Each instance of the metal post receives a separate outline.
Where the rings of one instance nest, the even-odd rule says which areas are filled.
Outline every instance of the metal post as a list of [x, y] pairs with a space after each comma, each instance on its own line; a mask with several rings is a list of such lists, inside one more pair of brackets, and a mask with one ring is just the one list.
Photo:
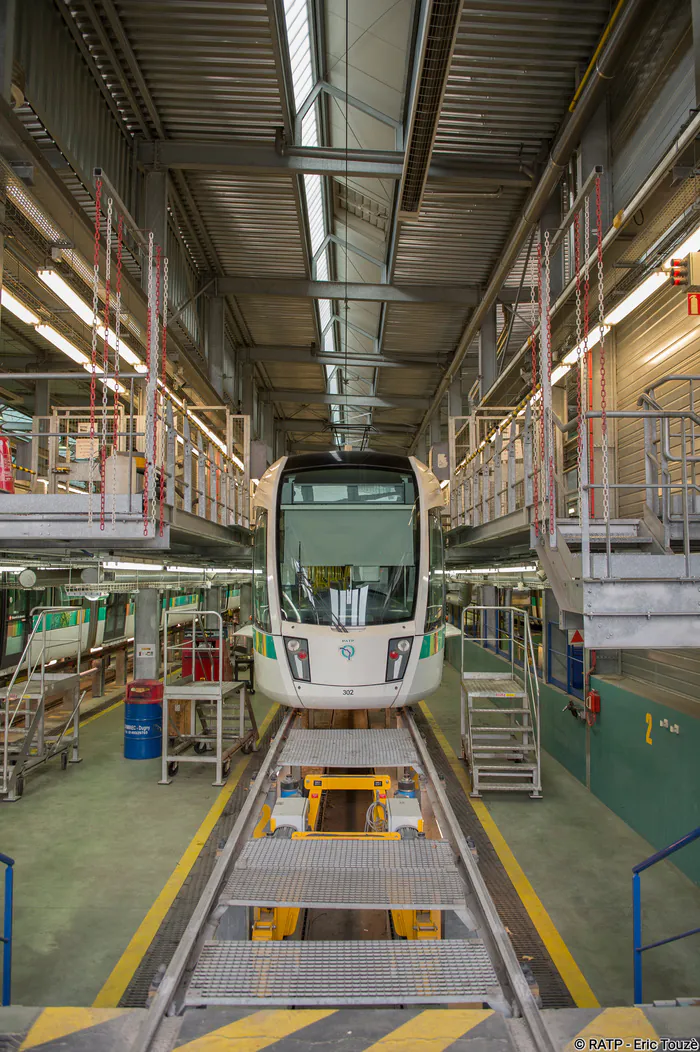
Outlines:
[[134, 651], [134, 680], [147, 679], [158, 679], [159, 667], [160, 595], [158, 589], [142, 589], [137, 592], [135, 606]]
[[634, 958], [634, 1002], [637, 1006], [642, 1003], [643, 995], [642, 954], [642, 926], [640, 873], [633, 873], [633, 885], [632, 889], [633, 905], [633, 936]]
[[13, 920], [14, 859], [0, 853], [0, 862], [6, 866], [5, 877], [4, 911], [3, 934], [2, 938], [3, 948], [2, 1006], [7, 1008], [11, 1003], [12, 953]]
[[497, 309], [495, 303], [487, 313], [479, 332], [478, 356], [479, 364], [479, 399], [481, 400], [494, 384], [497, 376]]

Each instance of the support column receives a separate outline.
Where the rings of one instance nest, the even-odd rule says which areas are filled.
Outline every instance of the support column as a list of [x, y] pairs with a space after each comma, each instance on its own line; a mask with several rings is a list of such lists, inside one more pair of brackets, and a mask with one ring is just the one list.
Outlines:
[[442, 431], [440, 415], [440, 408], [435, 413], [430, 422], [430, 445], [431, 447], [441, 442], [442, 435]]
[[207, 299], [206, 332], [206, 350], [208, 365], [209, 381], [219, 397], [223, 400], [224, 396], [225, 334], [224, 324], [225, 314], [225, 301], [223, 296], [212, 296]]
[[16, 15], [16, 0], [0, 0], [0, 74], [2, 97], [7, 103], [11, 104], [11, 91], [15, 33]]
[[[242, 392], [241, 397], [242, 407], [241, 412], [252, 417], [253, 413], [253, 364], [250, 362], [244, 362], [242, 368]], [[251, 419], [251, 427], [254, 423]]]
[[419, 439], [416, 448], [416, 458], [422, 463], [427, 464], [428, 457], [427, 452], [427, 434], [424, 432]]
[[39, 416], [49, 416], [51, 411], [51, 381], [47, 380], [37, 380], [35, 388], [34, 415]]
[[136, 592], [134, 640], [134, 679], [158, 679], [160, 671], [160, 627], [161, 611], [160, 594], [157, 589], [143, 589]]
[[[601, 179], [601, 209], [603, 233], [612, 225], [613, 213], [612, 188], [612, 169], [609, 134], [608, 102], [605, 98], [592, 117], [582, 134], [578, 157], [578, 183], [580, 187], [590, 174], [594, 166], [601, 165], [605, 168]], [[592, 201], [591, 222], [595, 225], [595, 207]], [[700, 6], [700, 0], [693, 0], [693, 6]], [[591, 237], [591, 252], [596, 245]]]
[[[549, 231], [550, 241], [560, 225], [563, 213], [562, 204], [562, 190], [560, 184], [555, 189], [540, 219], [540, 232], [544, 254], [545, 230]], [[554, 303], [560, 294], [564, 286], [564, 245], [566, 239], [562, 239], [561, 244], [555, 253], [550, 256], [550, 303]]]
[[700, 0], [691, 0], [693, 41], [694, 72], [695, 86], [695, 97], [696, 107], [700, 106]]
[[462, 378], [460, 373], [452, 382], [448, 390], [448, 414], [450, 417], [461, 416], [463, 411], [462, 408]]
[[234, 405], [237, 403], [236, 353], [233, 347], [224, 336], [223, 377], [223, 392], [225, 401]]
[[487, 313], [479, 333], [479, 400], [481, 401], [493, 385], [497, 377], [497, 359], [496, 355], [497, 337], [497, 321], [496, 306], [494, 305]]

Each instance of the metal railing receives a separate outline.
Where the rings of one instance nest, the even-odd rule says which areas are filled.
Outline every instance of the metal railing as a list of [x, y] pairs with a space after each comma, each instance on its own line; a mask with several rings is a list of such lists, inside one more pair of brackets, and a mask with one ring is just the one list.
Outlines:
[[11, 1005], [12, 952], [13, 922], [14, 865], [15, 860], [4, 854], [0, 853], [0, 861], [5, 867], [3, 932], [0, 940], [3, 944], [2, 1007]]
[[[538, 528], [540, 542], [557, 548], [560, 524], [567, 522], [580, 541], [583, 579], [605, 579], [614, 577], [613, 554], [619, 499], [632, 496], [637, 511], [636, 520], [645, 519], [667, 549], [673, 539], [684, 554], [684, 577], [691, 577], [691, 524], [696, 522], [700, 531], [700, 416], [695, 410], [695, 376], [668, 376], [657, 384], [685, 382], [687, 389], [680, 394], [690, 408], [666, 409], [657, 404], [656, 389], [649, 389], [640, 397], [638, 410], [610, 410], [605, 415], [609, 437], [619, 422], [638, 423], [643, 436], [644, 478], [638, 481], [617, 481], [613, 464], [608, 475], [600, 471], [602, 412], [594, 410], [582, 414], [580, 473], [567, 462], [566, 441], [577, 437], [578, 419], [563, 424], [552, 411], [551, 447], [553, 451], [553, 472], [546, 471], [542, 454], [544, 426], [537, 399], [518, 405], [496, 420], [493, 414], [475, 418], [467, 428], [463, 418], [455, 418], [450, 430], [452, 463], [456, 464], [451, 481], [451, 527], [482, 526], [524, 509], [528, 511], [528, 523]], [[458, 460], [468, 430], [475, 445]], [[604, 545], [604, 558], [591, 558], [592, 547]]]
[[[477, 643], [510, 660], [511, 679], [522, 680], [529, 706], [530, 716], [536, 749], [537, 775], [537, 784], [540, 784], [540, 697], [537, 662], [528, 612], [517, 607], [473, 605], [464, 608], [463, 620], [476, 614], [476, 620], [470, 624], [463, 623], [461, 634], [461, 681], [465, 678], [465, 642]], [[463, 708], [461, 733], [463, 741], [469, 729], [464, 724], [466, 713]], [[522, 633], [517, 635], [516, 624], [522, 624]], [[472, 626], [478, 630], [477, 635], [467, 630]], [[494, 632], [490, 631], [490, 622], [494, 620]]]
[[[192, 407], [168, 394], [161, 394], [152, 415], [136, 413], [134, 399], [119, 411], [115, 428], [113, 414], [91, 413], [83, 407], [55, 409], [50, 416], [33, 417], [32, 430], [23, 436], [29, 444], [28, 454], [22, 457], [31, 465], [22, 467], [14, 494], [5, 494], [0, 511], [0, 522], [16, 520], [17, 516], [101, 524], [99, 529], [117, 529], [117, 523], [144, 521], [145, 536], [156, 536], [165, 505], [226, 526], [249, 526], [250, 513], [250, 423], [248, 415], [231, 414], [225, 406]], [[225, 419], [225, 441], [217, 437], [202, 417], [205, 410], [217, 410]], [[48, 500], [37, 503], [37, 494], [55, 497], [53, 508]]]
[[634, 983], [634, 1004], [641, 1004], [643, 999], [643, 985], [642, 954], [648, 950], [680, 940], [700, 932], [700, 926], [681, 933], [643, 945], [642, 938], [641, 886], [640, 874], [670, 856], [689, 844], [700, 838], [700, 826], [677, 841], [653, 854], [633, 868], [632, 888], [633, 904]]
[[[35, 620], [21, 656], [13, 672], [5, 692], [5, 704], [3, 718], [2, 773], [0, 793], [6, 796], [14, 786], [35, 736], [37, 758], [41, 759], [45, 753], [45, 745], [43, 724], [45, 713], [44, 699], [47, 689], [47, 657], [52, 647], [64, 646], [64, 640], [52, 642], [47, 639], [49, 628], [48, 617], [65, 612], [77, 614], [77, 664], [76, 673], [79, 684], [82, 643], [82, 608], [75, 606], [58, 606], [52, 607], [34, 608], [30, 614]], [[9, 763], [13, 733], [23, 720], [24, 743], [13, 765]], [[51, 750], [52, 755], [59, 751], [61, 743], [71, 722], [77, 723], [80, 695], [78, 690], [78, 702]], [[13, 693], [21, 675], [26, 678], [19, 682], [19, 692]], [[36, 699], [36, 707], [32, 710], [32, 699]]]

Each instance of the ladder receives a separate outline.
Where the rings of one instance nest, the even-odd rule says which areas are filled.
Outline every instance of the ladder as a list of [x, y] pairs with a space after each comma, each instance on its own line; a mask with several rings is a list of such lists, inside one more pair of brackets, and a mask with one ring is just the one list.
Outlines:
[[[494, 610], [496, 618], [505, 616], [510, 631], [505, 640], [511, 659], [511, 671], [494, 672], [466, 670], [463, 633], [460, 694], [460, 724], [462, 755], [469, 767], [472, 786], [470, 796], [479, 798], [483, 791], [528, 792], [533, 799], [541, 797], [541, 760], [539, 712], [539, 690], [528, 613], [515, 607], [471, 607], [472, 612], [479, 611], [486, 641], [498, 638], [499, 646], [504, 643], [504, 636], [498, 633], [493, 637], [487, 637], [489, 618], [487, 613]], [[516, 621], [522, 628], [521, 635], [514, 632]]]
[[[23, 795], [25, 775], [33, 768], [60, 754], [63, 768], [69, 763], [79, 763], [79, 729], [80, 705], [85, 692], [80, 692], [81, 609], [74, 606], [36, 608], [32, 612], [35, 622], [8, 685], [0, 691], [0, 732], [2, 739], [0, 762], [0, 800], [15, 802]], [[75, 673], [57, 673], [47, 671], [51, 649], [65, 644], [65, 639], [53, 643], [49, 632], [72, 627], [61, 624], [61, 620], [70, 620], [75, 615], [76, 620], [77, 669]]]

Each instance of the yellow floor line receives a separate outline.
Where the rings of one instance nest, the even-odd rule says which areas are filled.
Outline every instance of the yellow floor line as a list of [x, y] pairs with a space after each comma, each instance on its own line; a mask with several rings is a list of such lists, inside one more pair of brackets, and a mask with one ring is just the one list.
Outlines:
[[362, 1052], [423, 1052], [443, 1052], [474, 1028], [494, 1015], [494, 1011], [474, 1009], [442, 1009], [435, 1008], [427, 1010], [412, 1018], [383, 1037], [365, 1048]]
[[[201, 851], [234, 791], [248, 763], [248, 757], [241, 756], [226, 784], [222, 789], [162, 890], [153, 904], [93, 1002], [93, 1007], [115, 1007], [120, 1000], [167, 913], [190, 872]], [[259, 730], [260, 737], [264, 734], [279, 706], [273, 704], [268, 711]]]
[[124, 700], [123, 698], [102, 710], [92, 715], [85, 719], [80, 721], [80, 725], [81, 729], [88, 724], [96, 720], [124, 704]]
[[[600, 1007], [599, 1002], [539, 898], [482, 800], [476, 798], [470, 800], [476, 814], [540, 936], [551, 958], [572, 996], [577, 1007], [584, 1008]], [[459, 781], [467, 794], [471, 792], [471, 783], [466, 769], [455, 753], [426, 703], [421, 701], [421, 708]]]

